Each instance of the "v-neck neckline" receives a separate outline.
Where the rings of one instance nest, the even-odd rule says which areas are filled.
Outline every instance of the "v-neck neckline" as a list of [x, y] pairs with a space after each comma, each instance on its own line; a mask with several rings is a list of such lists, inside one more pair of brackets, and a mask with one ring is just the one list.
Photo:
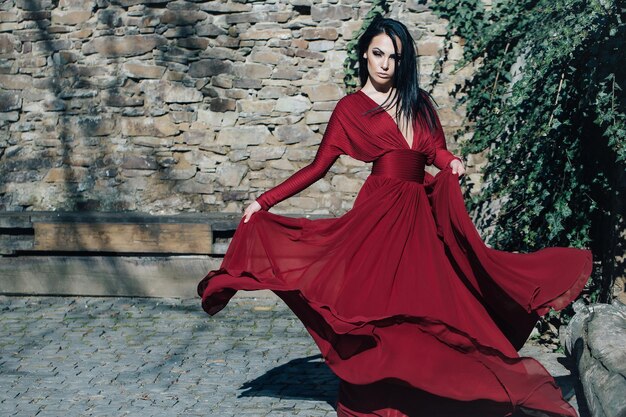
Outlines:
[[[396, 128], [398, 132], [401, 139], [408, 148], [412, 150], [415, 140], [415, 127], [413, 127], [413, 133], [412, 142], [413, 143], [409, 144], [405, 137], [403, 133], [394, 119], [384, 108], [382, 110], [390, 120]], [[381, 105], [378, 103], [368, 95], [360, 89], [357, 92], [362, 94], [367, 99], [378, 106]]]

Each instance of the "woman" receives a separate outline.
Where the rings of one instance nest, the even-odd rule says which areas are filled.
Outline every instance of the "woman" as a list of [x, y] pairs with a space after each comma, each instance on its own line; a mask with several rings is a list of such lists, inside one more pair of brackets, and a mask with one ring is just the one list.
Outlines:
[[[246, 209], [219, 271], [210, 271], [197, 287], [207, 313], [216, 314], [238, 290], [270, 289], [280, 296], [301, 320], [318, 345], [327, 364], [341, 380], [337, 408], [338, 416], [490, 416], [521, 415], [576, 416], [575, 411], [564, 401], [551, 376], [537, 361], [517, 355], [538, 317], [550, 308], [563, 308], [579, 294], [591, 272], [591, 252], [569, 248], [550, 248], [526, 255], [495, 251], [484, 245], [465, 210], [457, 176], [464, 173], [463, 163], [446, 149], [444, 134], [428, 94], [419, 89], [414, 42], [405, 26], [393, 19], [376, 19], [359, 40], [361, 90], [341, 98], [331, 116], [314, 161], [281, 184], [263, 194]], [[320, 179], [342, 153], [374, 165], [352, 208], [341, 217], [314, 220], [281, 216], [268, 212], [269, 208]], [[434, 178], [423, 171], [428, 163], [442, 169]]]

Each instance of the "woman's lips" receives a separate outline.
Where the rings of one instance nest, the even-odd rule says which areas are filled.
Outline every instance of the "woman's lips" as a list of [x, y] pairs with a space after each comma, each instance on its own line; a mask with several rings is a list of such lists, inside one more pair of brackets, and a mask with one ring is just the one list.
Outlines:
[[389, 76], [388, 75], [383, 73], [377, 72], [377, 75], [382, 78], [389, 78]]

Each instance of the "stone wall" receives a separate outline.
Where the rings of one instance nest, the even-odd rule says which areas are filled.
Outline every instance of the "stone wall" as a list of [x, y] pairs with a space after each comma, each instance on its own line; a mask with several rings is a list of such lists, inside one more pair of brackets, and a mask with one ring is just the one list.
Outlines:
[[[174, 213], [186, 211], [241, 211], [250, 201], [312, 161], [333, 107], [343, 94], [343, 63], [347, 56], [346, 47], [371, 6], [371, 2], [346, 0], [305, 2], [300, 0], [246, 1], [86, 0], [10, 0], [0, 3], [0, 210], [81, 210]], [[469, 67], [452, 75], [452, 68], [463, 52], [461, 42], [455, 39], [450, 50], [443, 47], [447, 23], [439, 19], [420, 1], [389, 1], [392, 17], [402, 20], [411, 30], [418, 44], [423, 85], [436, 97], [448, 139], [462, 122], [462, 110], [455, 112], [448, 92], [472, 73]], [[275, 211], [339, 215], [352, 206], [355, 195], [371, 167], [343, 155], [327, 176], [302, 193], [277, 205]]]

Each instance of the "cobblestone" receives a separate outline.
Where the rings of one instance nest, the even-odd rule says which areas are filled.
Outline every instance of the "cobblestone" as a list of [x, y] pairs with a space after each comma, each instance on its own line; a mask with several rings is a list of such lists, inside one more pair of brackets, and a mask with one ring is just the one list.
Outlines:
[[[243, 416], [266, 417], [298, 416], [315, 417], [335, 416], [334, 408], [337, 380], [324, 364], [314, 343], [297, 318], [278, 300], [271, 298], [236, 298], [218, 315], [210, 317], [200, 309], [199, 299], [111, 298], [76, 297], [0, 297], [0, 416], [70, 417], [79, 416], [189, 416], [218, 417]], [[538, 346], [529, 346], [526, 350], [545, 364], [575, 405], [574, 379], [558, 361], [561, 355], [547, 352]]]

